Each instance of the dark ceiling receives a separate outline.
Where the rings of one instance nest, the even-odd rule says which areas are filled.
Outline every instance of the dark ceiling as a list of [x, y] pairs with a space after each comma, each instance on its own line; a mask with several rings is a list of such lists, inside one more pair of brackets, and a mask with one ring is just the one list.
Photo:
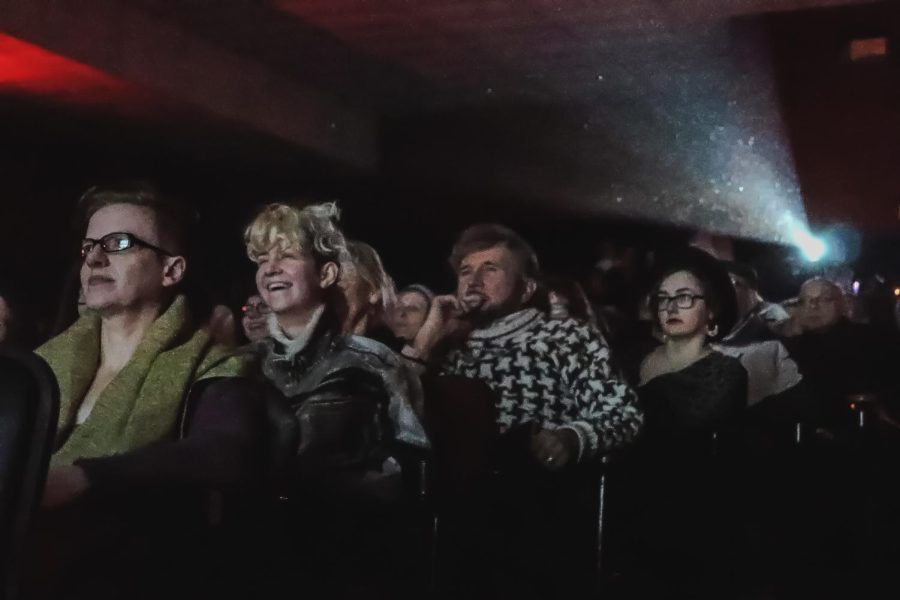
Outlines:
[[[60, 111], [93, 109], [93, 119], [128, 117], [152, 132], [170, 130], [165, 139], [206, 138], [213, 147], [231, 144], [233, 161], [251, 160], [284, 165], [295, 148], [297, 169], [334, 165], [336, 177], [354, 177], [376, 195], [430, 214], [432, 204], [452, 201], [478, 216], [487, 202], [499, 210], [594, 219], [615, 215], [772, 241], [787, 239], [787, 217], [821, 223], [846, 220], [861, 228], [897, 230], [900, 195], [900, 92], [896, 48], [898, 12], [893, 3], [852, 0], [453, 0], [96, 0], [89, 11], [76, 0], [6, 0], [0, 22], [0, 95], [34, 97]], [[64, 79], [68, 92], [47, 93], [43, 85], [9, 66], [17, 61], [13, 47], [24, 42], [55, 54], [91, 76]], [[847, 43], [865, 36], [888, 36], [892, 54], [859, 64], [846, 60]], [[106, 87], [90, 85], [97, 72], [107, 78]]]

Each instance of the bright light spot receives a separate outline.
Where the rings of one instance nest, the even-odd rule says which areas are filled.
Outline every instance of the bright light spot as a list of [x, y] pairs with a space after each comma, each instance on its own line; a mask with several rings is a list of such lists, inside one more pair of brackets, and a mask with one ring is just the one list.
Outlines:
[[826, 252], [826, 247], [825, 242], [808, 232], [798, 232], [794, 240], [806, 259], [812, 262], [817, 262], [822, 259]]
[[894, 289], [894, 295], [898, 297], [900, 297], [900, 287], [898, 287]]
[[823, 258], [826, 253], [827, 249], [825, 242], [821, 239], [815, 236], [804, 226], [791, 217], [788, 217], [788, 234], [790, 239], [800, 250], [806, 260], [813, 262], [817, 262]]
[[854, 281], [852, 284], [852, 291], [854, 295], [858, 295], [860, 290], [861, 285], [859, 281]]

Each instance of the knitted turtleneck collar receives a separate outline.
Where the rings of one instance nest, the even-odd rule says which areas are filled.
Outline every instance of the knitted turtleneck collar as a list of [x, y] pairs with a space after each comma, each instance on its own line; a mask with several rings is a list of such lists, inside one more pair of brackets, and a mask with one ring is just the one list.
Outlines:
[[272, 338], [284, 346], [284, 354], [288, 357], [292, 357], [299, 353], [307, 346], [325, 311], [325, 305], [321, 305], [313, 314], [311, 319], [302, 332], [294, 338], [288, 337], [278, 322], [277, 317], [274, 313], [270, 313], [267, 322], [269, 332]]
[[500, 337], [512, 334], [524, 328], [532, 323], [540, 317], [540, 312], [534, 308], [527, 308], [498, 319], [485, 328], [473, 330], [468, 337], [472, 339], [486, 340]]

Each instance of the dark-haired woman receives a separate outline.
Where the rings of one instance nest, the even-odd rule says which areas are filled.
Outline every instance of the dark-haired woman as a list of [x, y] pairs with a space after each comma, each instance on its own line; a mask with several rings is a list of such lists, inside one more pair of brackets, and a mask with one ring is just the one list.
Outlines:
[[661, 278], [650, 299], [664, 342], [650, 353], [641, 364], [639, 394], [645, 410], [645, 434], [649, 443], [669, 443], [675, 441], [686, 441], [697, 435], [703, 436], [731, 426], [741, 415], [746, 405], [747, 375], [739, 360], [716, 352], [710, 346], [710, 342], [728, 331], [728, 324], [722, 323], [717, 312], [723, 301], [711, 282], [695, 269], [689, 267], [671, 272]]
[[737, 447], [747, 399], [747, 375], [739, 360], [716, 352], [709, 345], [733, 326], [735, 312], [733, 291], [725, 273], [713, 258], [690, 251], [661, 273], [651, 291], [650, 306], [664, 340], [641, 363], [639, 396], [646, 416], [642, 443], [630, 468], [628, 519], [636, 564], [645, 576], [636, 579], [652, 583], [653, 589], [640, 590], [641, 595], [657, 597], [732, 597], [735, 567], [744, 565], [734, 557], [739, 544], [732, 542], [743, 512], [735, 506], [730, 449]]

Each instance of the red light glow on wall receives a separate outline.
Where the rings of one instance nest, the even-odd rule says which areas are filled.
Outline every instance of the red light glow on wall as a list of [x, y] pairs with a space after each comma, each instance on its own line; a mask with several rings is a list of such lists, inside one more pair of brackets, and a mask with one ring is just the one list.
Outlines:
[[42, 48], [0, 33], [0, 93], [9, 93], [30, 96], [46, 96], [73, 102], [93, 104], [107, 104], [111, 99], [134, 95], [136, 91], [133, 86], [94, 68], [48, 51]]

